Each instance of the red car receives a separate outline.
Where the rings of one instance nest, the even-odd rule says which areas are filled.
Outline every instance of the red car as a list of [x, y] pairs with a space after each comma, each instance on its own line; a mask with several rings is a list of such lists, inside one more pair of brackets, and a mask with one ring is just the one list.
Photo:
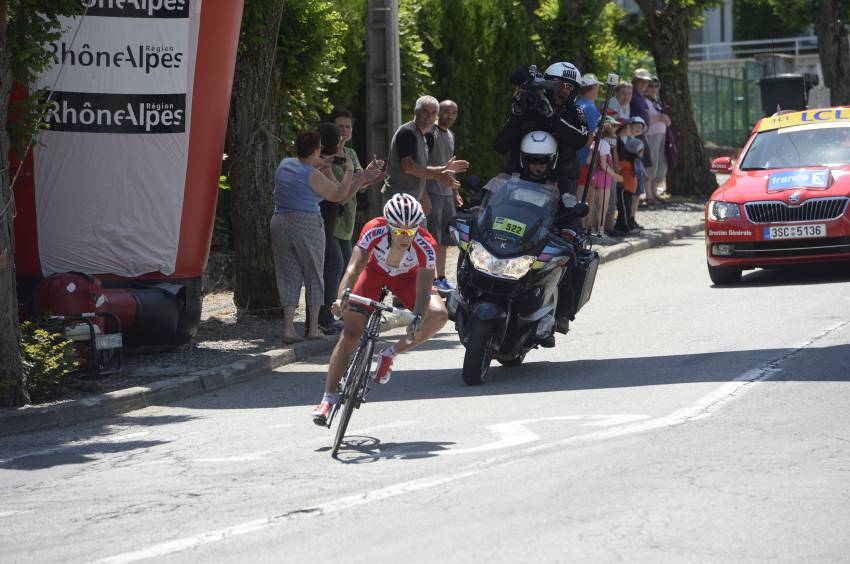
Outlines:
[[743, 270], [774, 265], [850, 260], [850, 215], [847, 210], [850, 199], [850, 106], [778, 114], [759, 120], [735, 164], [726, 156], [712, 161], [712, 171], [730, 173], [730, 178], [712, 194], [705, 211], [705, 239], [709, 275], [714, 284], [732, 284], [740, 281]]

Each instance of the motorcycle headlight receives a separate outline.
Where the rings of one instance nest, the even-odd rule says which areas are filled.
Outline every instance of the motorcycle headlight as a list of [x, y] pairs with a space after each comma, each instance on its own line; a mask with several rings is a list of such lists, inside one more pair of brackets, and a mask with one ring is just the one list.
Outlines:
[[723, 221], [732, 218], [741, 218], [740, 208], [739, 204], [721, 201], [709, 201], [709, 219], [716, 221]]
[[497, 277], [512, 279], [518, 279], [525, 275], [530, 269], [535, 260], [534, 256], [525, 256], [506, 259], [500, 259], [495, 257], [490, 253], [477, 241], [472, 241], [470, 247], [469, 253], [472, 264], [478, 270]]

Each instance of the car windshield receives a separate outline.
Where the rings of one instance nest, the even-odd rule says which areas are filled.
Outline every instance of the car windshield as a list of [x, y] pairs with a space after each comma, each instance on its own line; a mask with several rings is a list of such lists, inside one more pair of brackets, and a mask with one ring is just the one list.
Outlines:
[[821, 126], [811, 126], [769, 130], [759, 133], [753, 141], [740, 166], [741, 170], [753, 170], [798, 167], [805, 166], [834, 166], [850, 164], [850, 124], [836, 124]]

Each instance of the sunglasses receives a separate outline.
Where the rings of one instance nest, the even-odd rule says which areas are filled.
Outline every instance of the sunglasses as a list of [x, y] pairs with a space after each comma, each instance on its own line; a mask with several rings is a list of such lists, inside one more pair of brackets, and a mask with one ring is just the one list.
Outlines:
[[392, 227], [394, 236], [406, 236], [411, 237], [415, 235], [418, 229], [419, 228], [408, 228]]

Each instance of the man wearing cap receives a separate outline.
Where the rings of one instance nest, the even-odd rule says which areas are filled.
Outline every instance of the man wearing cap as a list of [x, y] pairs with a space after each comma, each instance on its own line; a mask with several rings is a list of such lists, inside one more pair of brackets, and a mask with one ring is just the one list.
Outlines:
[[576, 152], [586, 145], [588, 137], [587, 123], [584, 113], [575, 101], [582, 78], [577, 68], [569, 62], [559, 62], [549, 66], [544, 73], [544, 78], [557, 84], [557, 90], [545, 94], [539, 91], [548, 101], [548, 111], [542, 113], [536, 109], [518, 113], [512, 110], [508, 120], [497, 136], [494, 145], [496, 151], [509, 157], [505, 172], [512, 173], [521, 171], [520, 160], [520, 149], [521, 141], [525, 134], [536, 130], [550, 132], [558, 144], [558, 162], [555, 176], [561, 193], [576, 194], [576, 185], [579, 174], [579, 162]]
[[[643, 121], [645, 125], [650, 123], [648, 105], [649, 103], [645, 97], [645, 94], [651, 83], [651, 74], [647, 69], [639, 68], [634, 71], [632, 81], [633, 88], [632, 97], [630, 103], [630, 113], [632, 117], [640, 117]], [[647, 146], [645, 133], [637, 137], [642, 140], [645, 146], [643, 161], [644, 167], [648, 168], [652, 166], [654, 156]], [[646, 204], [653, 206], [656, 202], [647, 194]]]

